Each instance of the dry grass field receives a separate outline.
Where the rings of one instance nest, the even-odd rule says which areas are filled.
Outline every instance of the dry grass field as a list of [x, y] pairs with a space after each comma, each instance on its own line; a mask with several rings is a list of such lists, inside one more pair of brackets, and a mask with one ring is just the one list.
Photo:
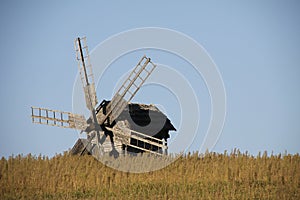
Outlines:
[[[165, 168], [154, 172], [136, 174], [114, 170], [104, 165], [92, 157], [88, 156], [79, 157], [66, 154], [56, 156], [50, 159], [46, 157], [29, 155], [25, 156], [12, 156], [8, 159], [2, 158], [0, 162], [0, 199], [115, 199], [300, 199], [300, 155], [269, 155], [265, 153], [253, 156], [235, 150], [231, 153], [218, 154], [214, 153], [206, 153], [203, 157], [196, 154], [191, 154], [181, 157]], [[128, 157], [128, 162], [139, 162], [136, 157]]]

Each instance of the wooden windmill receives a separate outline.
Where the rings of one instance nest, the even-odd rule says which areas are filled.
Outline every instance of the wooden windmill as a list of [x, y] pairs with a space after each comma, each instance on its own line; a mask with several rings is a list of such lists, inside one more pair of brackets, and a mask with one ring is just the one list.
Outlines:
[[[152, 105], [136, 104], [129, 103], [156, 67], [149, 57], [143, 56], [136, 66], [113, 97], [111, 101], [104, 101], [97, 107], [98, 102], [96, 93], [93, 73], [85, 37], [82, 38], [76, 38], [75, 42], [76, 58], [78, 62], [78, 66], [85, 96], [86, 106], [90, 112], [90, 117], [87, 119], [82, 115], [66, 112], [36, 107], [31, 107], [32, 111], [32, 122], [35, 123], [61, 127], [66, 128], [71, 128], [80, 130], [87, 135], [86, 139], [79, 139], [71, 150], [71, 154], [90, 154], [100, 156], [106, 153], [116, 156], [121, 153], [132, 152], [147, 152], [160, 155], [167, 153], [167, 143], [166, 141], [169, 136], [168, 132], [171, 130], [176, 130], [164, 114], [160, 112], [158, 108]], [[155, 133], [143, 132], [136, 131], [139, 129], [132, 129], [129, 120], [121, 114], [125, 112], [130, 113], [130, 116], [134, 119], [130, 122], [136, 121], [138, 123], [150, 123], [149, 118], [149, 111], [159, 121], [163, 121], [163, 126]]]

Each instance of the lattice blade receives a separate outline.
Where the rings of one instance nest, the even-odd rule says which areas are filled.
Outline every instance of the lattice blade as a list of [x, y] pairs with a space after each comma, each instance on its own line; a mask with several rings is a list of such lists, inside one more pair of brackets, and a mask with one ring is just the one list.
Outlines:
[[74, 113], [60, 111], [43, 108], [35, 107], [31, 107], [32, 111], [32, 116], [31, 114], [32, 121], [33, 123], [51, 125], [49, 126], [54, 126], [66, 128], [71, 128], [80, 130], [84, 130], [86, 129], [88, 125], [83, 115], [74, 114]]
[[121, 113], [128, 104], [128, 103], [121, 95], [117, 94], [115, 94], [114, 98], [107, 106], [107, 110], [110, 114], [109, 116], [110, 122], [113, 122]]
[[86, 105], [89, 110], [91, 110], [95, 108], [98, 102], [96, 94], [94, 79], [94, 77], [92, 67], [90, 60], [87, 43], [86, 41], [86, 37], [82, 37], [84, 38], [76, 38], [75, 43], [76, 58], [78, 62], [78, 66], [80, 74], [81, 81], [83, 85], [84, 93], [85, 93]]
[[155, 69], [156, 65], [149, 60], [151, 59], [144, 56], [142, 58], [119, 89], [110, 102], [107, 107], [107, 114], [100, 123], [101, 125], [108, 117], [111, 123], [112, 122], [113, 122], [122, 112], [127, 105], [128, 103], [134, 96], [143, 84], [153, 71]]

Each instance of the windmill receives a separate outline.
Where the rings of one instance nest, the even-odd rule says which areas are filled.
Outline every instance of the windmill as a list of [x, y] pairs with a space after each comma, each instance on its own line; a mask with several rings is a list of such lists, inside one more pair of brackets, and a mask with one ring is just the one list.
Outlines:
[[[43, 124], [60, 127], [76, 129], [86, 133], [86, 139], [79, 139], [72, 149], [72, 153], [81, 155], [86, 153], [98, 156], [100, 156], [107, 152], [115, 156], [119, 154], [122, 150], [134, 149], [134, 152], [147, 152], [160, 155], [167, 153], [166, 133], [170, 130], [176, 130], [171, 124], [169, 120], [165, 118], [166, 122], [159, 135], [165, 134], [162, 136], [156, 137], [150, 134], [138, 132], [125, 125], [123, 120], [117, 120], [126, 107], [130, 110], [136, 109], [136, 105], [129, 103], [156, 67], [156, 65], [147, 57], [144, 55], [134, 68], [110, 101], [104, 101], [97, 107], [98, 102], [95, 87], [95, 83], [91, 64], [86, 39], [86, 37], [75, 39], [75, 44], [76, 58], [78, 62], [78, 67], [83, 88], [87, 108], [90, 112], [90, 116], [87, 120], [83, 115], [37, 107], [31, 107], [31, 117], [33, 123]], [[159, 116], [163, 116], [155, 106], [150, 106], [144, 105], [147, 109], [159, 114]]]

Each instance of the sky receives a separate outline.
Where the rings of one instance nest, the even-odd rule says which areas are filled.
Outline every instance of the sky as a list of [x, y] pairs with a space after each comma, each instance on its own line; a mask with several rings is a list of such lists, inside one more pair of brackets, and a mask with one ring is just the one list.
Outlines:
[[[132, 1], [128, 2], [114, 1], [7, 1], [0, 2], [0, 31], [1, 55], [0, 64], [1, 68], [0, 79], [1, 108], [0, 155], [6, 157], [19, 154], [28, 154], [53, 156], [71, 148], [78, 138], [78, 134], [75, 130], [32, 124], [30, 116], [31, 112], [30, 107], [35, 106], [68, 111], [74, 111], [73, 89], [78, 73], [73, 41], [77, 36], [86, 36], [92, 57], [97, 58], [97, 48], [99, 44], [112, 36], [129, 30], [146, 27], [157, 27], [177, 31], [186, 35], [201, 45], [216, 65], [222, 78], [226, 93], [226, 117], [224, 127], [214, 147], [210, 150], [218, 152], [230, 151], [235, 148], [254, 154], [265, 151], [276, 153], [300, 153], [300, 127], [300, 79], [300, 16], [299, 12], [300, 6], [299, 1], [201, 1]], [[111, 64], [97, 84], [97, 92], [99, 100], [111, 98], [112, 92], [120, 78], [132, 68], [145, 53], [157, 62], [170, 67], [186, 78], [194, 90], [201, 115], [195, 139], [188, 151], [195, 151], [199, 149], [208, 127], [211, 114], [210, 96], [202, 76], [196, 75], [189, 63], [167, 52], [155, 50], [139, 50], [122, 56]], [[152, 83], [142, 88], [134, 99], [135, 102], [152, 103], [162, 109], [178, 129], [185, 123], [193, 123], [193, 119], [183, 120], [178, 99], [169, 89]], [[185, 136], [183, 132], [175, 132], [170, 141], [176, 141], [176, 137]], [[93, 63], [93, 68], [102, 69], [101, 62]]]

